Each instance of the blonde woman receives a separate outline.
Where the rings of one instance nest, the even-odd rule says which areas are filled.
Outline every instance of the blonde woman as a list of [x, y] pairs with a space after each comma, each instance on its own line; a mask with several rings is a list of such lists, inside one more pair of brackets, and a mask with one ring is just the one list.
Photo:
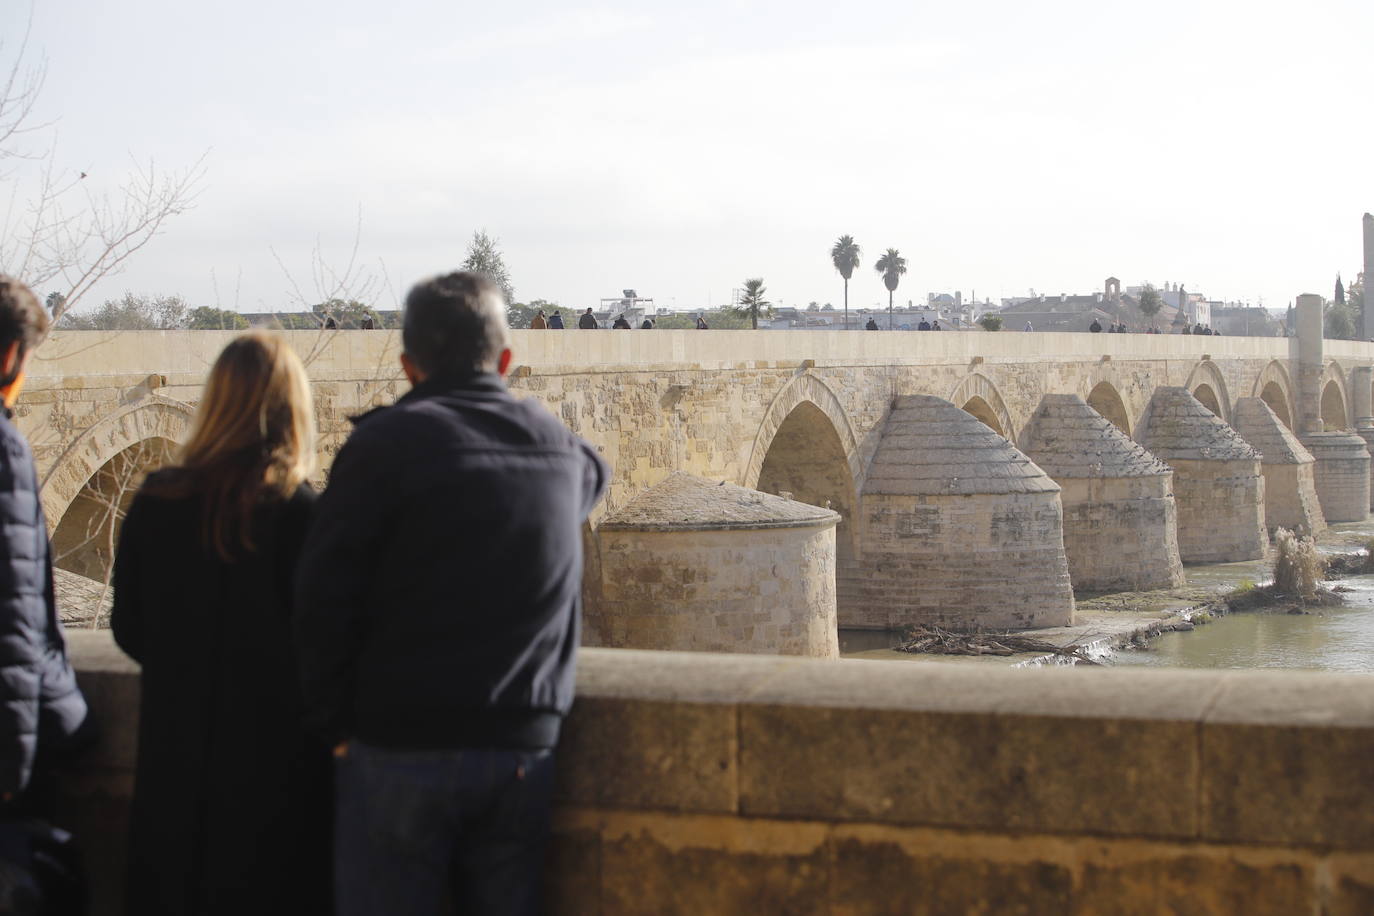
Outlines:
[[280, 337], [249, 332], [227, 345], [210, 372], [189, 440], [177, 465], [153, 473], [135, 497], [122, 527], [115, 563], [113, 629], [116, 642], [142, 665], [141, 723], [131, 832], [128, 912], [140, 914], [321, 914], [331, 911], [329, 871], [331, 795], [329, 750], [305, 734], [291, 642], [291, 595], [295, 563], [313, 513], [315, 494], [306, 482], [314, 464], [315, 432], [310, 386], [301, 362]]

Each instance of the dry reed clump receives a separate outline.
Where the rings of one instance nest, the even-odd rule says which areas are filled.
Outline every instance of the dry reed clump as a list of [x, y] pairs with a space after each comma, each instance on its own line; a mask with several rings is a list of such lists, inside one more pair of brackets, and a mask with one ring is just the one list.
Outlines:
[[1326, 561], [1318, 552], [1314, 540], [1309, 536], [1300, 538], [1288, 529], [1278, 528], [1274, 536], [1275, 553], [1273, 562], [1274, 590], [1280, 594], [1296, 597], [1304, 601], [1315, 599], [1318, 595], [1321, 581], [1326, 571]]

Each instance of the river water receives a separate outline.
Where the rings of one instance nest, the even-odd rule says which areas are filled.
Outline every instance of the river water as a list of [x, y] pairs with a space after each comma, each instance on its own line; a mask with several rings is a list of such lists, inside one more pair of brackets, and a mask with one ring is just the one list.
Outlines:
[[[1356, 576], [1333, 583], [1348, 589], [1344, 606], [1317, 609], [1305, 614], [1258, 611], [1241, 612], [1217, 618], [1188, 632], [1169, 632], [1152, 639], [1144, 649], [1118, 649], [1102, 660], [1107, 665], [1122, 666], [1251, 669], [1262, 668], [1289, 668], [1354, 673], [1374, 673], [1374, 576]], [[840, 630], [842, 656], [960, 662], [999, 663], [992, 657], [975, 658], [905, 654], [885, 650], [897, 642], [901, 634]], [[1189, 584], [1222, 592], [1246, 583], [1263, 584], [1272, 577], [1266, 561], [1186, 567]], [[1350, 552], [1374, 534], [1374, 519], [1363, 523], [1335, 526], [1321, 540], [1324, 553]]]
[[1108, 663], [1121, 666], [1212, 668], [1287, 668], [1366, 673], [1374, 673], [1374, 576], [1361, 576], [1340, 580], [1340, 585], [1351, 588], [1346, 605], [1299, 615], [1267, 612], [1247, 612], [1228, 615], [1190, 632], [1163, 633], [1141, 651], [1115, 651]]

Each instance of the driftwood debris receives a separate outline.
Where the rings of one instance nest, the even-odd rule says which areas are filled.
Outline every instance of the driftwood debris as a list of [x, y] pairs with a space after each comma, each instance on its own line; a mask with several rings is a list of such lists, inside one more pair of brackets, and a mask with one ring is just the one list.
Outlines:
[[1036, 653], [1061, 656], [1074, 659], [1077, 663], [1093, 665], [1101, 664], [1088, 656], [1084, 648], [1078, 645], [1060, 646], [1035, 637], [1008, 631], [991, 631], [955, 632], [933, 625], [923, 625], [910, 628], [905, 641], [893, 648], [900, 652], [954, 655], [984, 655], [1007, 656], [1019, 653]]

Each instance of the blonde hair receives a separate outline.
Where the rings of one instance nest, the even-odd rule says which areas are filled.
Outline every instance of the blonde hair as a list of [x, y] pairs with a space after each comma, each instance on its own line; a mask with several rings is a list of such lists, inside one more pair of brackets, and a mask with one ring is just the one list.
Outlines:
[[227, 345], [211, 368], [189, 437], [180, 454], [179, 474], [172, 474], [165, 489], [200, 492], [204, 499], [204, 522], [207, 545], [228, 561], [234, 557], [233, 541], [246, 552], [254, 549], [251, 536], [253, 511], [263, 499], [289, 498], [314, 470], [316, 430], [312, 395], [304, 365], [282, 338], [261, 332], [248, 332]]

